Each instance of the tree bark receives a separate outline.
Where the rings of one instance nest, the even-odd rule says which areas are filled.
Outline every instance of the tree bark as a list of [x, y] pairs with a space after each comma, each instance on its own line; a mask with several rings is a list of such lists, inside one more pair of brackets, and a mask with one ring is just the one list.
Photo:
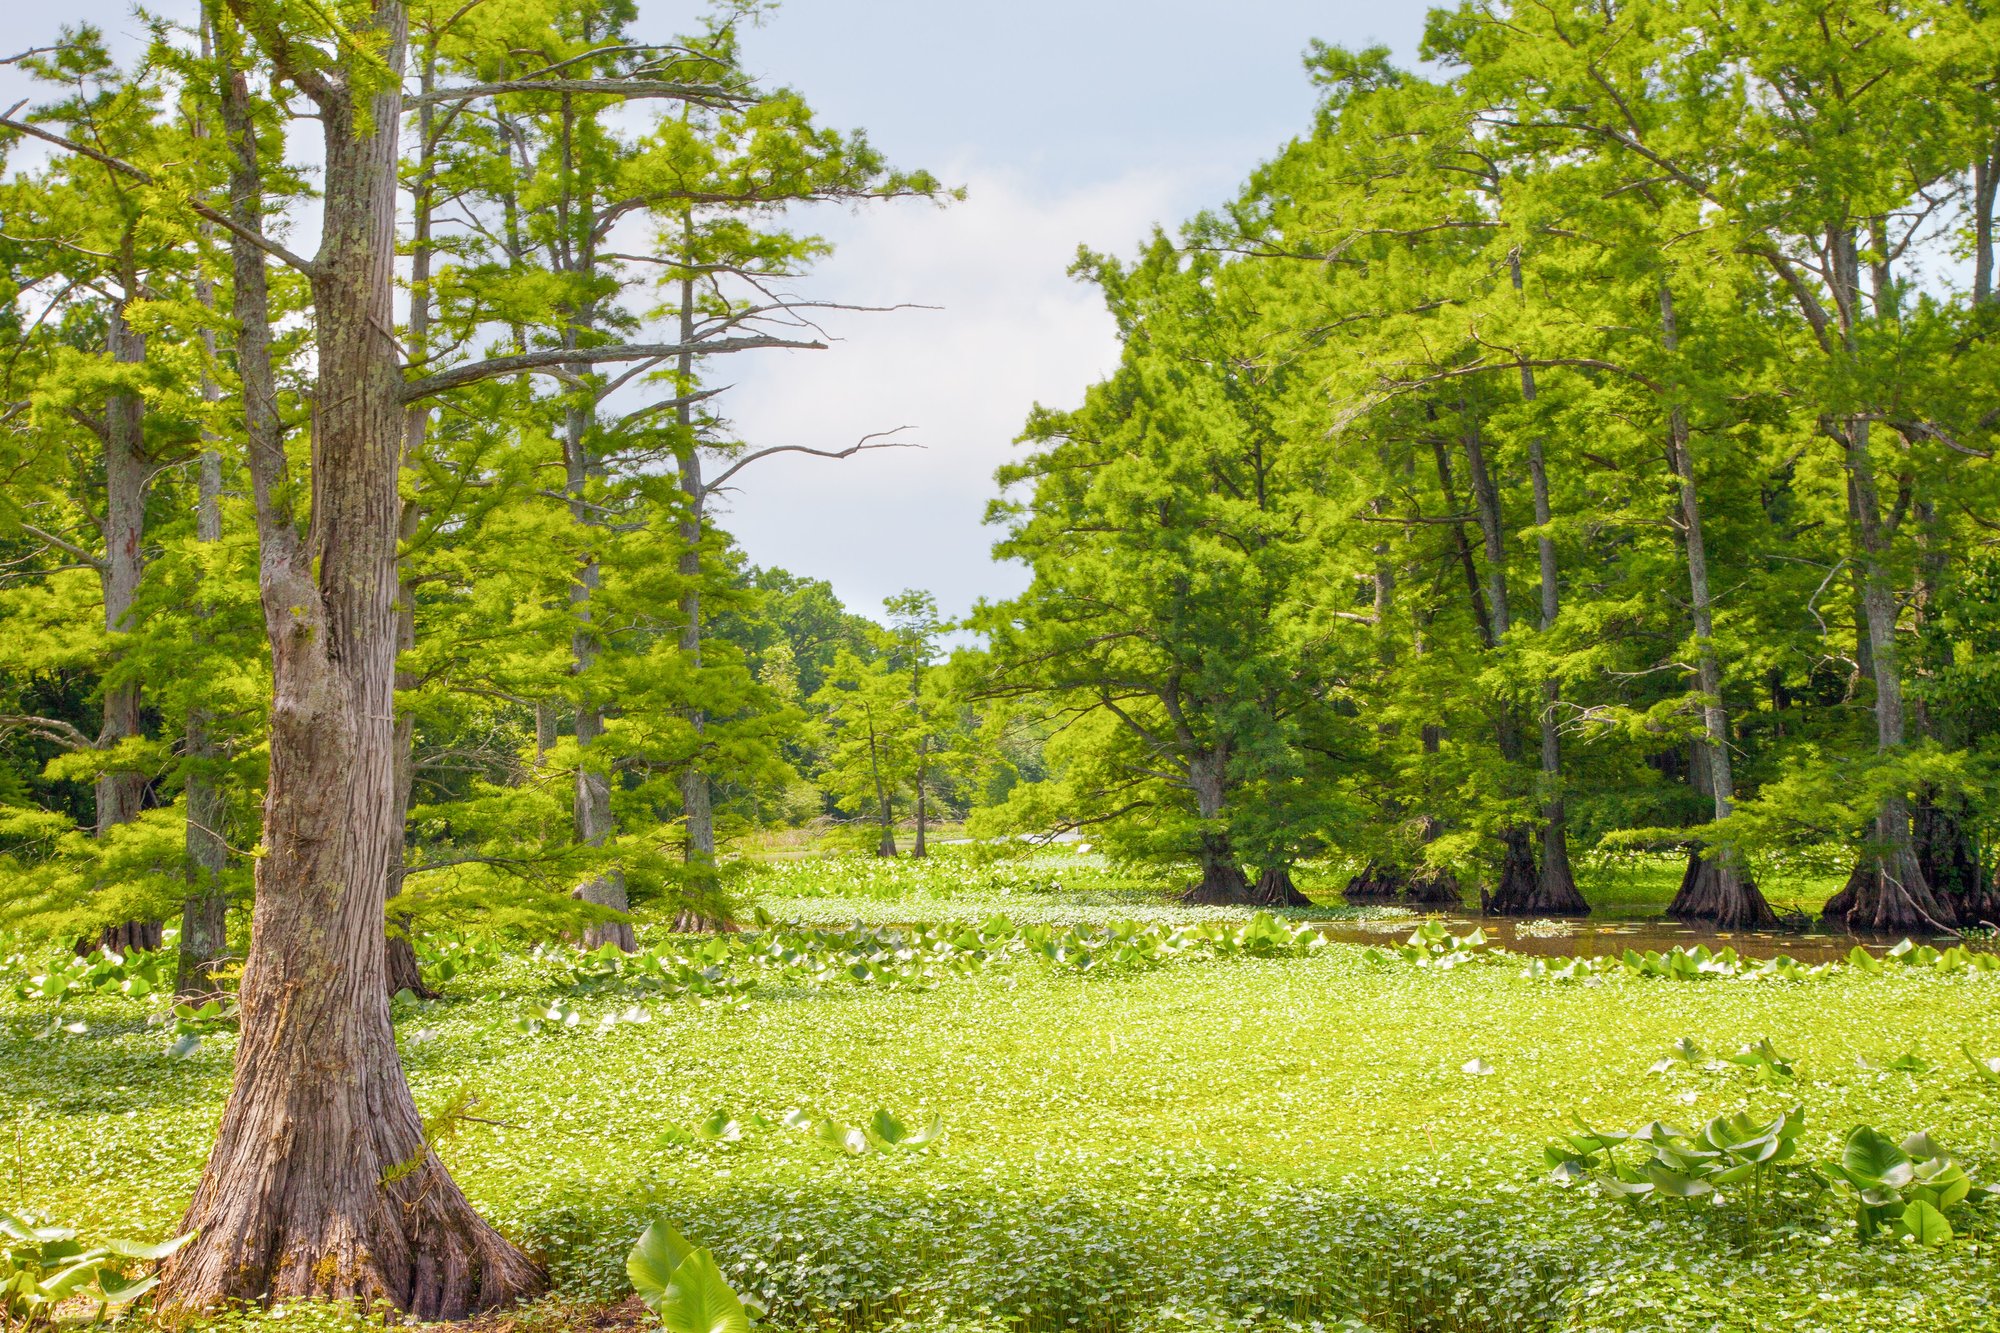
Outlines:
[[1288, 865], [1278, 864], [1263, 868], [1251, 889], [1250, 899], [1254, 904], [1271, 907], [1312, 907], [1313, 901], [1296, 888]]
[[1217, 750], [1198, 754], [1189, 764], [1189, 784], [1196, 797], [1197, 807], [1205, 826], [1200, 834], [1197, 856], [1201, 877], [1181, 895], [1184, 903], [1213, 905], [1246, 905], [1252, 903], [1252, 886], [1238, 862], [1228, 832], [1221, 826], [1225, 807], [1227, 755]]
[[[1714, 819], [1727, 819], [1734, 807], [1733, 764], [1729, 744], [1729, 722], [1723, 698], [1720, 662], [1714, 639], [1713, 609], [1697, 481], [1685, 411], [1677, 401], [1669, 409], [1669, 452], [1678, 485], [1685, 556], [1690, 580], [1692, 621], [1697, 645], [1697, 679], [1703, 718], [1702, 754], [1706, 762]], [[1769, 929], [1777, 924], [1774, 911], [1743, 870], [1732, 848], [1724, 846], [1707, 855], [1697, 848], [1681, 887], [1666, 914], [1680, 921], [1709, 922], [1723, 929]], [[1677, 356], [1679, 335], [1671, 289], [1663, 280], [1659, 293], [1663, 345], [1670, 358]]]
[[[457, 1318], [540, 1290], [542, 1271], [479, 1217], [429, 1147], [397, 1055], [385, 983], [384, 893], [396, 840], [393, 725], [402, 369], [392, 335], [396, 165], [406, 18], [400, 0], [380, 0], [367, 59], [387, 65], [385, 78], [347, 66], [371, 88], [365, 103], [342, 82], [311, 81], [324, 133], [324, 222], [311, 288], [319, 375], [315, 397], [310, 536], [299, 537], [270, 363], [270, 317], [263, 253], [239, 238], [234, 244], [238, 352], [260, 539], [260, 589], [275, 676], [265, 817], [234, 1079], [208, 1163], [181, 1226], [196, 1237], [164, 1266], [161, 1306], [185, 1311], [229, 1300], [385, 1300], [421, 1319]], [[232, 145], [231, 219], [248, 230], [262, 224], [257, 135], [232, 29], [220, 24], [224, 118]], [[259, 31], [266, 50], [287, 50], [278, 29]]]
[[[106, 632], [110, 635], [109, 668], [104, 686], [98, 748], [107, 750], [142, 734], [141, 685], [136, 676], [120, 678], [118, 642], [132, 630], [132, 608], [144, 569], [143, 537], [149, 467], [144, 448], [144, 401], [137, 392], [121, 389], [107, 396], [105, 437], [105, 558], [99, 569]], [[144, 800], [146, 775], [128, 768], [106, 767], [95, 781], [96, 836], [101, 839], [138, 816]], [[126, 298], [113, 305], [107, 337], [112, 360], [122, 366], [138, 366], [146, 361], [146, 337], [127, 325], [125, 305], [141, 284], [128, 259], [122, 278]], [[158, 920], [133, 920], [104, 928], [101, 944], [120, 953], [160, 948], [163, 928]]]

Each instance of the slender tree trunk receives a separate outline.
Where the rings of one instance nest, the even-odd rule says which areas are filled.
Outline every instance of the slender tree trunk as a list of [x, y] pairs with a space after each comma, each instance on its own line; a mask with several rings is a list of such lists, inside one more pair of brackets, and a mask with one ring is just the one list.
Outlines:
[[[1492, 643], [1503, 643], [1512, 626], [1505, 569], [1505, 547], [1498, 491], [1485, 454], [1481, 432], [1469, 406], [1464, 409], [1466, 428], [1464, 439], [1475, 509], [1481, 531], [1488, 573], [1486, 593], [1490, 610]], [[1532, 830], [1514, 825], [1498, 831], [1503, 854], [1492, 892], [1482, 891], [1482, 910], [1497, 915], [1554, 915], [1574, 908], [1542, 907]], [[1499, 705], [1496, 724], [1501, 752], [1510, 764], [1522, 761], [1524, 745], [1518, 720], [1504, 702]]]
[[1505, 639], [1511, 628], [1510, 606], [1506, 576], [1505, 543], [1497, 486], [1487, 460], [1482, 432], [1470, 406], [1462, 403], [1463, 438], [1475, 508], [1483, 542], [1487, 571], [1486, 595], [1490, 610], [1492, 639], [1496, 645]]
[[[421, 363], [429, 360], [435, 147], [432, 105], [427, 102], [420, 107], [417, 118], [419, 152], [413, 194], [409, 320], [404, 342], [412, 357]], [[390, 904], [403, 892], [408, 859], [408, 814], [414, 794], [414, 717], [403, 707], [395, 713], [395, 826], [398, 831], [385, 890]], [[390, 996], [406, 991], [425, 999], [436, 995], [425, 985], [411, 932], [410, 913], [386, 908], [385, 981]], [[399, 553], [417, 535], [422, 511], [414, 498], [402, 501], [398, 527], [399, 560], [396, 611], [396, 648], [398, 659], [415, 644], [414, 587]], [[406, 412], [402, 467], [412, 471], [424, 448], [430, 413], [428, 404], [416, 404]], [[425, 49], [420, 84], [426, 95], [435, 88], [435, 48]], [[398, 665], [394, 684], [399, 698], [419, 682]]]
[[[222, 760], [222, 750], [212, 736], [213, 718], [206, 708], [191, 708], [186, 723], [185, 752], [188, 768], [185, 786], [185, 858], [188, 892], [183, 902], [176, 977], [176, 998], [198, 1002], [220, 990], [213, 974], [227, 953], [227, 905], [220, 881], [228, 859], [224, 830], [228, 802], [214, 769]], [[200, 458], [197, 485], [196, 538], [203, 544], [218, 543], [221, 537], [222, 457], [209, 437]], [[220, 398], [219, 387], [205, 366], [202, 375], [202, 398], [211, 404]], [[213, 293], [204, 279], [197, 290], [203, 304], [213, 306]], [[204, 335], [210, 364], [217, 358], [214, 334]], [[198, 621], [208, 619], [211, 611], [205, 605], [196, 611]]]
[[[1466, 584], [1468, 601], [1480, 642], [1490, 650], [1497, 641], [1473, 552], [1463, 522], [1452, 522], [1449, 528], [1455, 554]], [[1448, 514], [1456, 515], [1461, 512], [1445, 437], [1441, 432], [1433, 432], [1431, 438], [1438, 478]]]
[[[1883, 520], [1870, 445], [1870, 418], [1856, 413], [1838, 426], [1853, 501], [1854, 543], [1859, 556], [1862, 603], [1876, 688], [1874, 708], [1880, 754], [1900, 751], [1905, 744], [1905, 715], [1896, 627], [1899, 609], [1888, 569], [1890, 534]], [[1858, 930], [1899, 931], [1921, 928], [1948, 930], [1953, 913], [1938, 901], [1925, 880], [1914, 849], [1908, 800], [1899, 794], [1888, 799], [1875, 819], [1874, 838], [1846, 887], [1823, 909], [1826, 920]], [[1852, 313], [1858, 303], [1858, 258], [1852, 233], [1835, 233], [1829, 243], [1850, 355], [1853, 349]]]
[[895, 858], [898, 854], [894, 834], [892, 800], [885, 778], [880, 757], [880, 744], [872, 713], [867, 711], [867, 721], [871, 773], [875, 789], [878, 812], [879, 834], [877, 856], [883, 858]]
[[915, 779], [915, 835], [912, 853], [912, 858], [923, 858], [927, 856], [926, 836], [927, 828], [928, 735], [922, 735], [918, 740]]
[[[675, 459], [685, 505], [679, 527], [679, 571], [682, 577], [680, 648], [695, 679], [700, 678], [703, 631], [701, 543], [707, 494], [702, 473], [700, 452], [693, 435], [692, 397], [694, 369], [692, 351], [679, 356], [676, 418], [683, 444]], [[718, 928], [727, 924], [716, 868], [716, 843], [710, 778], [707, 771], [704, 735], [707, 721], [704, 710], [697, 706], [688, 709], [688, 720], [696, 738], [696, 748], [679, 777], [685, 828], [684, 858], [691, 874], [693, 897], [698, 906], [682, 915], [690, 928]], [[693, 277], [681, 279], [680, 336], [683, 347], [692, 347], [696, 333]], [[694, 237], [691, 217], [683, 216], [683, 237], [692, 257]]]
[[[574, 727], [579, 753], [572, 807], [574, 833], [579, 843], [592, 848], [602, 847], [616, 832], [610, 797], [610, 770], [605, 756], [592, 749], [604, 732], [605, 707], [594, 694], [589, 674], [600, 654], [592, 602], [600, 583], [600, 569], [594, 553], [586, 556], [570, 588], [574, 622], [571, 645], [573, 670], [581, 680]], [[590, 439], [595, 413], [584, 403], [572, 403], [566, 413], [565, 447], [573, 517], [588, 530], [603, 526], [592, 501], [586, 497], [591, 481], [601, 473]], [[573, 891], [580, 900], [621, 913], [628, 911], [629, 901], [622, 872], [614, 867], [594, 876]], [[628, 953], [637, 947], [630, 920], [619, 918], [592, 922], [585, 928], [584, 943], [589, 949], [611, 944]]]
[[[1372, 590], [1373, 629], [1376, 638], [1378, 667], [1384, 680], [1393, 679], [1397, 657], [1394, 639], [1388, 628], [1395, 595], [1395, 572], [1389, 561], [1390, 545], [1384, 540], [1373, 547]], [[1342, 889], [1347, 902], [1361, 904], [1394, 900], [1407, 886], [1409, 875], [1393, 846], [1385, 855], [1368, 859]], [[1378, 815], [1384, 825], [1393, 828], [1401, 823], [1403, 811], [1392, 790], [1385, 788]], [[1255, 891], [1261, 898], [1268, 890], [1280, 896], [1294, 891], [1288, 871], [1281, 867], [1275, 872], [1282, 876], [1282, 884], [1265, 882], [1274, 872], [1268, 868], [1261, 874]], [[1378, 740], [1385, 750], [1392, 746], [1397, 733], [1394, 724], [1378, 723], [1376, 729]], [[1380, 495], [1370, 502], [1371, 511], [1379, 517], [1385, 514], [1389, 505]], [[1386, 466], [1386, 457], [1377, 457]]]
[[[1560, 681], [1551, 675], [1542, 684], [1542, 705], [1538, 714], [1541, 780], [1543, 789], [1541, 859], [1533, 911], [1541, 915], [1586, 915], [1590, 909], [1575, 885], [1568, 849], [1559, 723]], [[1549, 528], [1552, 516], [1543, 438], [1538, 431], [1530, 437], [1528, 453], [1537, 535], [1540, 616], [1538, 630], [1545, 637], [1552, 629], [1559, 613], [1558, 570], [1554, 543]], [[1532, 366], [1520, 367], [1521, 395], [1532, 413], [1537, 399], [1537, 384]], [[1524, 289], [1518, 251], [1510, 256], [1511, 279], [1517, 293]]]
[[[234, 1078], [211, 1155], [182, 1224], [196, 1238], [166, 1263], [159, 1299], [168, 1310], [207, 1307], [226, 1300], [385, 1300], [421, 1319], [457, 1318], [539, 1290], [539, 1268], [479, 1217], [429, 1147], [397, 1055], [385, 983], [384, 892], [395, 843], [393, 701], [403, 372], [392, 336], [396, 165], [406, 16], [396, 0], [377, 7], [370, 56], [388, 67], [363, 105], [344, 83], [314, 89], [324, 131], [324, 222], [312, 287], [318, 368], [309, 539], [297, 531], [270, 360], [270, 317], [262, 252], [237, 239], [234, 308], [260, 544], [260, 588], [275, 675], [265, 816]], [[240, 227], [261, 226], [261, 187], [255, 125], [231, 25], [218, 23], [218, 48], [228, 60], [222, 98], [232, 151], [231, 212]]]
[[[1541, 916], [1587, 915], [1590, 907], [1576, 886], [1567, 843], [1566, 803], [1563, 788], [1560, 724], [1560, 682], [1553, 675], [1542, 682], [1542, 705], [1538, 714], [1541, 780], [1544, 790], [1540, 869], [1537, 878], [1535, 912]], [[1529, 457], [1538, 533], [1540, 596], [1540, 631], [1548, 633], [1558, 614], [1557, 572], [1553, 542], [1547, 531], [1551, 515], [1542, 441], [1537, 437], [1530, 442]], [[1524, 368], [1524, 394], [1532, 395], [1532, 373]]]
[[[572, 636], [572, 659], [575, 672], [585, 679], [579, 694], [574, 727], [579, 753], [572, 807], [575, 837], [585, 847], [602, 847], [615, 831], [610, 799], [610, 772], [603, 756], [592, 749], [604, 732], [604, 709], [594, 695], [587, 675], [599, 656], [591, 600], [599, 584], [599, 567], [594, 557], [587, 557], [572, 586], [575, 627]], [[573, 407], [569, 412], [568, 440], [571, 459], [571, 487], [580, 521], [597, 526], [582, 496], [590, 473], [586, 460], [586, 428], [583, 411]], [[573, 892], [582, 900], [623, 914], [630, 906], [622, 873], [615, 867], [591, 878]], [[590, 922], [585, 931], [585, 947], [596, 948], [608, 943], [630, 953], [637, 945], [629, 920], [613, 919]]]
[[[99, 749], [109, 749], [141, 735], [141, 685], [136, 676], [124, 676], [118, 642], [132, 630], [132, 609], [143, 572], [144, 521], [149, 469], [144, 449], [143, 400], [137, 392], [122, 390], [110, 394], [106, 405], [104, 559], [99, 571], [106, 629], [113, 643], [103, 694]], [[101, 839], [139, 815], [146, 786], [145, 773], [128, 768], [106, 767], [95, 780], [96, 836]], [[138, 366], [146, 361], [146, 337], [128, 326], [122, 300], [112, 308], [108, 341], [113, 361], [124, 366]], [[102, 945], [120, 952], [161, 947], [162, 927], [158, 920], [135, 920], [104, 928]], [[122, 278], [127, 299], [140, 288], [138, 276], [128, 263]]]
[[1974, 254], [1973, 299], [1975, 305], [1984, 305], [1994, 299], [1994, 223], [1996, 187], [2000, 187], [2000, 136], [1995, 137], [1975, 165], [1973, 247]]
[[[1719, 656], [1714, 640], [1713, 610], [1697, 481], [1684, 408], [1676, 401], [1669, 410], [1669, 450], [1678, 485], [1685, 554], [1690, 581], [1692, 618], [1697, 648], [1697, 686], [1701, 694], [1704, 739], [1699, 742], [1707, 767], [1715, 820], [1723, 820], [1734, 810], [1733, 762], [1729, 746], [1729, 722], [1723, 697]], [[1777, 924], [1774, 911], [1742, 869], [1732, 849], [1725, 846], [1691, 861], [1688, 875], [1667, 913], [1677, 920], [1711, 922], [1724, 929], [1767, 929]], [[1677, 320], [1670, 287], [1663, 280], [1659, 293], [1664, 347], [1670, 358], [1678, 356]]]

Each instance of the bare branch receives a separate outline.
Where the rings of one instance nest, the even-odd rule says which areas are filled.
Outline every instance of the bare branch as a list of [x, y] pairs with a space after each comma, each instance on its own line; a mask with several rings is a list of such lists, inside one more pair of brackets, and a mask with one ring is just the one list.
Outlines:
[[872, 433], [863, 437], [853, 445], [841, 450], [828, 450], [796, 445], [774, 446], [755, 451], [737, 460], [702, 488], [704, 495], [717, 492], [731, 477], [751, 463], [779, 453], [802, 453], [812, 456], [833, 459], [843, 459], [863, 451], [888, 448], [922, 448], [920, 443], [909, 441], [895, 441], [887, 438], [912, 428], [900, 425], [892, 430]]
[[619, 344], [587, 349], [556, 348], [486, 359], [413, 381], [404, 389], [403, 400], [408, 403], [491, 378], [584, 365], [637, 360], [660, 360], [687, 354], [702, 357], [754, 349], [826, 350], [823, 342], [752, 336], [677, 344]]
[[102, 569], [105, 565], [105, 558], [55, 535], [24, 522], [19, 525], [23, 531], [48, 545], [72, 555], [94, 568]]
[[455, 104], [486, 97], [509, 94], [545, 92], [578, 95], [607, 95], [632, 100], [667, 98], [707, 107], [741, 106], [759, 100], [755, 94], [733, 91], [722, 86], [639, 79], [544, 79], [526, 78], [454, 87], [404, 97], [405, 107], [427, 104]]
[[25, 730], [43, 739], [72, 750], [93, 750], [98, 748], [94, 740], [64, 720], [30, 715], [0, 715], [0, 733], [17, 730]]

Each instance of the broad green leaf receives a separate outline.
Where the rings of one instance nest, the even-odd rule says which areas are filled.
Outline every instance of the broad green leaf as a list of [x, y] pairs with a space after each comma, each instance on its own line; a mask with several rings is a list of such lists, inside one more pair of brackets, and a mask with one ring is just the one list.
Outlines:
[[1921, 1244], [1928, 1247], [1941, 1245], [1952, 1239], [1954, 1232], [1949, 1222], [1941, 1212], [1930, 1204], [1922, 1201], [1915, 1201], [1906, 1206], [1902, 1215], [1902, 1226]]
[[626, 1266], [628, 1275], [643, 1303], [657, 1311], [667, 1292], [675, 1270], [695, 1249], [670, 1223], [656, 1221], [649, 1225], [628, 1255]]
[[111, 1269], [100, 1269], [98, 1275], [98, 1288], [106, 1303], [112, 1305], [127, 1304], [152, 1290], [161, 1281], [158, 1275], [150, 1275], [128, 1280]]
[[1893, 1142], [1869, 1126], [1857, 1126], [1848, 1136], [1843, 1147], [1842, 1164], [1852, 1177], [1898, 1189], [1912, 1178], [1912, 1165], [1907, 1155]]
[[749, 1317], [742, 1303], [724, 1278], [709, 1251], [704, 1248], [691, 1252], [673, 1272], [671, 1284], [658, 1309], [664, 1333], [750, 1333]]
[[159, 1243], [149, 1243], [118, 1239], [107, 1240], [103, 1247], [112, 1254], [136, 1260], [151, 1261], [161, 1260], [177, 1252], [193, 1239], [196, 1233], [192, 1231]]
[[1648, 1163], [1644, 1171], [1648, 1179], [1659, 1191], [1683, 1198], [1695, 1198], [1713, 1193], [1713, 1186], [1704, 1180], [1691, 1177], [1671, 1170], [1657, 1163]]

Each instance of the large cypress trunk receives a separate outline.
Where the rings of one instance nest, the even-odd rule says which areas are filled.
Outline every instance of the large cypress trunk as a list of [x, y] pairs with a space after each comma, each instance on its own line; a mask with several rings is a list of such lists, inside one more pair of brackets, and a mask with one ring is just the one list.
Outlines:
[[[382, 1299], [422, 1319], [455, 1318], [539, 1289], [541, 1271], [478, 1216], [429, 1147], [396, 1051], [385, 981], [384, 893], [396, 844], [394, 681], [399, 449], [403, 430], [401, 365], [391, 336], [396, 152], [405, 18], [400, 2], [386, 0], [374, 13], [389, 78], [363, 104], [342, 85], [316, 88], [325, 141], [324, 237], [312, 282], [318, 362], [310, 542], [295, 529], [269, 362], [269, 313], [261, 253], [236, 242], [236, 314], [260, 541], [260, 586], [274, 673], [269, 776], [234, 1081], [207, 1166], [182, 1224], [196, 1238], [167, 1263], [160, 1298], [167, 1307], [207, 1307], [228, 1299]], [[225, 77], [225, 117], [233, 139], [232, 210], [240, 226], [257, 227], [261, 186], [247, 89], [239, 76]]]
[[1192, 904], [1221, 905], [1244, 905], [1252, 902], [1252, 886], [1236, 856], [1232, 841], [1221, 823], [1224, 810], [1227, 756], [1217, 750], [1196, 756], [1189, 764], [1189, 784], [1196, 798], [1198, 811], [1206, 826], [1200, 834], [1197, 855], [1201, 877], [1182, 894], [1182, 901]]
[[1405, 890], [1409, 878], [1401, 868], [1384, 862], [1371, 860], [1350, 878], [1343, 890], [1343, 897], [1351, 903], [1363, 904], [1391, 901]]
[[2000, 925], [2000, 884], [1986, 878], [1970, 836], [1965, 829], [1963, 803], [1927, 788], [1920, 793], [1913, 817], [1913, 837], [1919, 865], [1941, 904], [1953, 910], [1958, 925], [1968, 927]]
[[1566, 914], [1541, 907], [1532, 833], [1527, 828], [1515, 826], [1500, 830], [1498, 835], [1503, 850], [1493, 889], [1481, 891], [1481, 909], [1485, 914], [1507, 916], [1537, 916]]
[[1310, 907], [1315, 904], [1295, 886], [1288, 865], [1280, 864], [1264, 867], [1249, 892], [1251, 901], [1259, 906], [1278, 907]]

